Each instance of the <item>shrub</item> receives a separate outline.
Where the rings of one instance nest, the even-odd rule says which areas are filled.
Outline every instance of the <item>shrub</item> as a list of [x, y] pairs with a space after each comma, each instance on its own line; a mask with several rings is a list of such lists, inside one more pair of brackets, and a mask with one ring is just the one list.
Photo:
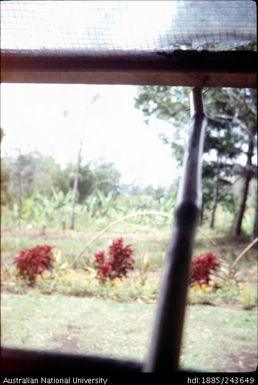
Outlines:
[[19, 254], [15, 257], [14, 262], [20, 276], [27, 280], [30, 286], [33, 286], [35, 282], [36, 276], [41, 273], [45, 270], [47, 270], [51, 268], [53, 264], [53, 259], [52, 246], [46, 245], [37, 245], [37, 246], [29, 249], [25, 249], [21, 250]]
[[134, 269], [134, 261], [132, 257], [133, 251], [131, 245], [124, 245], [123, 238], [114, 239], [108, 249], [107, 254], [103, 251], [95, 252], [94, 259], [94, 264], [97, 271], [97, 276], [102, 280], [110, 279], [121, 278], [125, 277], [129, 271]]
[[240, 302], [244, 310], [250, 310], [252, 309], [256, 306], [257, 302], [257, 291], [249, 285], [247, 284], [240, 288]]
[[226, 283], [220, 288], [216, 291], [216, 294], [220, 302], [230, 304], [235, 304], [239, 303], [239, 288], [234, 284], [228, 282], [224, 282]]
[[211, 253], [207, 253], [207, 254], [197, 256], [193, 259], [191, 267], [191, 275], [190, 282], [191, 284], [198, 283], [199, 285], [204, 284], [209, 284], [212, 271], [216, 271], [220, 266], [220, 265], [215, 254]]

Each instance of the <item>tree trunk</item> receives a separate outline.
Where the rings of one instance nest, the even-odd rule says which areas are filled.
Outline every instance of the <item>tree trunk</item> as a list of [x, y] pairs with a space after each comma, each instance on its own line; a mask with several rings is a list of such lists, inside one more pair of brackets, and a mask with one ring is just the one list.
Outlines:
[[257, 236], [258, 238], [258, 207], [257, 196], [257, 192], [256, 190], [255, 199], [255, 208], [254, 219], [253, 232], [252, 237], [254, 240]]
[[78, 187], [79, 181], [80, 167], [81, 159], [81, 155], [82, 143], [81, 143], [79, 148], [77, 162], [75, 174], [73, 189], [72, 201], [71, 205], [70, 220], [69, 228], [73, 230], [74, 229], [75, 215], [75, 208], [77, 196]]
[[252, 158], [254, 150], [254, 144], [252, 139], [250, 136], [247, 155], [246, 169], [246, 173], [244, 177], [243, 186], [241, 192], [239, 209], [236, 215], [236, 219], [234, 223], [233, 230], [233, 236], [238, 237], [240, 237], [242, 233], [242, 224], [245, 211], [246, 207], [246, 203], [251, 179], [252, 179], [251, 169], [252, 163]]
[[210, 221], [209, 227], [212, 229], [214, 228], [215, 224], [215, 217], [218, 201], [219, 183], [219, 175], [217, 174], [215, 182], [215, 185], [213, 191], [213, 196], [212, 207]]
[[202, 225], [204, 220], [204, 205], [202, 201], [201, 210], [200, 208], [200, 213], [199, 224]]

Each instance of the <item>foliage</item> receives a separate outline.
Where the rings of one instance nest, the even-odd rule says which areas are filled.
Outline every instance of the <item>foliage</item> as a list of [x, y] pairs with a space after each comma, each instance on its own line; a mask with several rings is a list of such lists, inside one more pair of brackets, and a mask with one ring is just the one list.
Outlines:
[[26, 153], [22, 153], [20, 149], [17, 149], [18, 155], [15, 157], [11, 157], [5, 158], [6, 166], [10, 175], [9, 188], [17, 194], [20, 194], [21, 199], [37, 192], [42, 193], [48, 196], [51, 189], [57, 187], [59, 182], [61, 171], [60, 167], [51, 156], [45, 156], [37, 151]]
[[[98, 191], [105, 196], [111, 193], [119, 191], [119, 186], [120, 174], [113, 163], [109, 163], [97, 162], [95, 163], [91, 162], [80, 166], [79, 174], [78, 189], [78, 202], [81, 203], [85, 201], [89, 197], [95, 195]], [[64, 170], [63, 175], [62, 183], [60, 187], [65, 194], [72, 189], [74, 181], [74, 175], [76, 166], [72, 163], [69, 163]]]
[[14, 262], [19, 273], [24, 279], [28, 280], [29, 285], [33, 286], [35, 282], [36, 276], [40, 274], [45, 270], [47, 270], [51, 268], [53, 264], [53, 259], [52, 246], [48, 245], [37, 245], [37, 246], [29, 249], [25, 249], [21, 250], [19, 254], [15, 257]]
[[[158, 281], [154, 279], [148, 279], [144, 285], [142, 282], [141, 277], [138, 273], [124, 279], [116, 278], [111, 280], [107, 280], [103, 286], [103, 281], [96, 279], [95, 272], [91, 271], [69, 269], [62, 272], [60, 271], [55, 276], [54, 280], [47, 272], [38, 277], [37, 281], [35, 283], [35, 288], [45, 294], [52, 294], [57, 293], [70, 296], [85, 297], [91, 297], [107, 299], [119, 302], [130, 302], [135, 301], [148, 303], [152, 303], [156, 301], [159, 287]], [[13, 292], [13, 288], [9, 288], [9, 292]]]
[[160, 137], [164, 144], [170, 144], [172, 152], [178, 163], [180, 166], [182, 164], [186, 135], [186, 131], [185, 129], [189, 120], [189, 97], [190, 89], [187, 87], [152, 86], [151, 86], [142, 86], [138, 88], [137, 96], [135, 100], [135, 107], [141, 110], [145, 118], [146, 123], [148, 123], [152, 115], [160, 119], [168, 121], [172, 124], [174, 130], [169, 133], [160, 132]]
[[114, 212], [114, 209], [117, 209], [117, 194], [111, 190], [107, 195], [103, 195], [105, 194], [99, 190], [95, 190], [95, 193], [88, 197], [86, 201], [85, 202], [86, 207], [90, 217], [93, 218], [98, 218], [109, 217], [112, 212]]
[[119, 192], [120, 188], [120, 179], [121, 175], [120, 173], [112, 162], [106, 163], [96, 162], [98, 163], [92, 164], [91, 168], [94, 176], [94, 191], [99, 191], [105, 196], [109, 196], [107, 195], [111, 193], [115, 193]]
[[253, 308], [257, 305], [257, 291], [253, 289], [250, 285], [245, 285], [240, 288], [240, 302], [244, 310], [250, 310]]
[[[224, 175], [220, 171], [219, 178], [230, 180], [234, 182], [241, 177], [243, 180], [243, 186], [240, 193], [235, 196], [236, 207], [238, 207], [236, 214], [234, 218], [233, 231], [235, 236], [241, 236], [243, 218], [245, 212], [250, 180], [255, 176], [255, 167], [252, 159], [255, 154], [256, 142], [256, 134], [257, 116], [256, 118], [257, 104], [256, 98], [257, 91], [253, 89], [232, 89], [222, 88], [219, 98], [216, 94], [213, 103], [214, 109], [209, 111], [209, 124], [212, 130], [216, 132], [214, 147], [217, 152], [218, 160], [218, 164], [222, 162]], [[214, 95], [214, 89], [211, 94]], [[223, 195], [223, 191], [219, 193]]]
[[[134, 301], [148, 303], [156, 303], [158, 296], [160, 285], [161, 276], [149, 271], [143, 279], [141, 270], [132, 274], [124, 279], [117, 278], [112, 280], [107, 280], [104, 286], [99, 279], [96, 279], [95, 271], [90, 269], [59, 269], [55, 271], [46, 270], [41, 274], [37, 276], [33, 288], [44, 294], [60, 294], [69, 296], [102, 298], [120, 302], [130, 302]], [[246, 310], [251, 310], [257, 305], [257, 292], [254, 286], [245, 282], [238, 285], [233, 282], [222, 282], [220, 287], [215, 287], [212, 281], [209, 285], [205, 284], [191, 286], [188, 295], [188, 304], [193, 305], [198, 305], [196, 304], [219, 306], [227, 304], [239, 305]], [[30, 291], [30, 287], [26, 285], [26, 281], [20, 278], [15, 269], [6, 266], [2, 268], [2, 290], [9, 293], [22, 294]]]
[[[69, 259], [67, 253], [66, 246], [57, 242], [59, 249], [66, 250], [61, 258], [61, 251], [56, 249], [52, 253], [51, 271], [46, 269], [36, 275], [32, 284], [28, 278], [21, 275], [19, 271], [5, 261], [1, 271], [2, 277], [2, 290], [14, 293], [22, 293], [30, 291], [30, 285], [42, 293], [49, 294], [57, 293], [66, 295], [103, 298], [126, 302], [136, 301], [149, 303], [156, 302], [160, 286], [161, 272], [154, 263], [154, 259], [150, 248], [152, 244], [148, 241], [148, 249], [144, 249], [137, 241], [137, 256], [134, 266], [134, 271], [128, 276], [101, 278], [96, 276], [96, 271], [91, 264], [81, 265], [80, 269], [69, 269]], [[213, 305], [232, 304], [239, 304], [245, 309], [251, 309], [256, 305], [257, 295], [254, 283], [247, 283], [250, 268], [253, 267], [253, 261], [256, 256], [255, 252], [250, 260], [245, 260], [239, 272], [231, 267], [232, 263], [232, 255], [224, 253], [218, 271], [211, 270], [212, 274], [209, 278], [208, 284], [205, 280], [192, 282], [189, 289], [188, 304], [209, 304]], [[103, 258], [110, 250], [113, 255], [117, 253], [117, 247], [111, 248], [113, 241], [106, 252], [101, 252]], [[71, 248], [71, 256], [80, 239], [77, 237]], [[197, 257], [205, 257], [210, 261], [215, 258], [208, 258], [206, 254], [201, 254]], [[25, 248], [29, 245], [19, 243], [19, 248]], [[155, 244], [160, 236], [156, 233]], [[231, 263], [227, 265], [225, 258], [229, 259]], [[85, 241], [84, 234], [81, 241]]]
[[[1, 157], [1, 181], [0, 179], [1, 187], [1, 206], [4, 205], [5, 205], [11, 201], [11, 197], [9, 187], [8, 187], [10, 180], [10, 175], [5, 163]], [[2, 143], [2, 141], [5, 135], [4, 132], [4, 131], [0, 126], [0, 139]]]
[[[156, 301], [159, 288], [159, 282], [161, 275], [161, 269], [164, 265], [164, 258], [167, 245], [169, 226], [168, 221], [163, 229], [157, 224], [156, 220], [145, 225], [139, 224], [139, 217], [132, 218], [125, 223], [119, 222], [119, 232], [126, 235], [129, 244], [133, 244], [136, 251], [134, 258], [135, 262], [135, 270], [124, 279], [107, 279], [104, 286], [101, 280], [97, 279], [95, 270], [90, 270], [89, 259], [94, 250], [91, 246], [84, 255], [85, 259], [75, 265], [75, 270], [67, 269], [76, 254], [80, 252], [87, 241], [100, 234], [99, 230], [103, 229], [103, 222], [90, 220], [85, 209], [82, 205], [78, 205], [78, 213], [89, 220], [83, 224], [83, 228], [88, 230], [82, 232], [58, 231], [48, 228], [43, 241], [49, 244], [55, 239], [55, 244], [62, 252], [63, 258], [56, 269], [56, 257], [51, 271], [44, 271], [36, 276], [34, 287], [41, 292], [50, 294], [55, 293], [80, 296], [91, 296], [112, 299], [116, 301], [136, 301], [149, 302]], [[254, 267], [254, 262], [256, 254], [254, 249], [250, 249], [250, 257], [241, 259], [239, 275], [236, 283], [235, 270], [229, 269], [231, 264], [242, 251], [243, 243], [230, 243], [229, 239], [225, 238], [225, 212], [219, 211], [219, 221], [222, 225], [220, 233], [216, 230], [217, 238], [213, 245], [220, 258], [221, 265], [219, 271], [212, 275], [209, 284], [193, 284], [190, 288], [190, 303], [197, 303], [219, 305], [227, 303], [240, 305], [245, 308], [255, 307], [255, 297], [253, 289], [240, 291], [240, 280], [249, 280], [249, 270]], [[3, 268], [2, 286], [4, 291], [19, 293], [27, 292], [31, 290], [15, 269], [11, 270], [9, 266], [10, 259], [19, 250], [42, 242], [39, 229], [16, 230], [12, 228], [3, 230], [2, 256]], [[205, 226], [201, 226], [197, 244], [197, 254], [203, 255], [207, 249], [207, 239], [211, 238], [215, 241], [213, 232]], [[106, 241], [117, 237], [118, 225], [117, 229], [102, 235], [96, 243], [95, 250], [104, 249]], [[118, 207], [123, 204], [123, 195], [117, 195], [116, 200], [116, 209], [112, 214], [121, 217]], [[128, 194], [128, 210], [132, 204], [144, 203], [142, 196], [134, 197], [135, 201], [130, 202]], [[55, 217], [61, 208], [54, 209]], [[148, 204], [156, 203], [151, 198]], [[230, 263], [227, 269], [226, 259]], [[227, 223], [231, 222], [227, 219]]]
[[205, 285], [200, 285], [196, 285], [191, 287], [189, 291], [188, 290], [187, 303], [190, 305], [198, 305], [196, 304], [203, 305], [214, 305], [215, 303], [215, 299], [216, 299], [214, 291], [209, 286]]
[[[63, 169], [55, 161], [52, 157], [43, 155], [37, 151], [35, 151], [24, 154], [17, 148], [18, 154], [16, 157], [10, 157], [4, 158], [4, 163], [2, 167], [6, 189], [13, 192], [13, 198], [17, 201], [38, 194], [44, 195], [46, 198], [50, 198], [53, 190], [62, 192], [65, 196], [72, 190], [74, 181], [74, 172], [77, 165], [70, 163]], [[119, 188], [120, 174], [113, 163], [99, 163], [89, 163], [81, 165], [79, 174], [78, 193], [78, 202], [81, 203], [88, 197], [98, 191], [99, 191], [105, 196], [112, 192], [118, 192]]]
[[211, 273], [219, 268], [220, 265], [215, 254], [209, 252], [209, 253], [202, 255], [197, 256], [193, 259], [191, 267], [191, 276], [190, 280], [191, 284], [197, 283], [200, 285], [204, 283], [205, 284], [209, 284], [210, 280]]
[[11, 194], [10, 190], [8, 186], [10, 181], [10, 175], [8, 169], [5, 164], [5, 162], [1, 160], [1, 206], [4, 205], [6, 205], [11, 202]]
[[198, 284], [191, 287], [188, 294], [188, 303], [192, 305], [196, 305], [197, 304], [219, 306], [226, 304], [241, 304], [240, 296], [240, 292], [238, 286], [233, 283], [228, 283], [224, 282], [219, 288], [215, 287], [211, 284], [207, 285], [207, 284], [198, 285]]
[[0, 141], [1, 143], [4, 136], [5, 136], [4, 131], [2, 127], [0, 127]]
[[[80, 166], [79, 174], [78, 189], [78, 202], [81, 203], [84, 199], [92, 194], [94, 189], [94, 176], [89, 164]], [[72, 190], [74, 182], [75, 172], [76, 166], [74, 163], [70, 162], [64, 170], [62, 181], [62, 185], [60, 186], [62, 190], [65, 194]]]
[[145, 285], [147, 281], [148, 277], [148, 271], [150, 267], [150, 263], [149, 259], [148, 254], [146, 254], [141, 258], [140, 269], [140, 277], [142, 285]]
[[134, 261], [132, 257], [133, 251], [131, 245], [124, 245], [124, 241], [123, 238], [114, 239], [108, 248], [107, 254], [103, 251], [95, 252], [94, 259], [94, 264], [97, 271], [97, 275], [103, 282], [107, 279], [123, 278], [127, 275], [129, 271], [134, 269]]
[[[203, 211], [210, 211], [210, 228], [214, 227], [216, 210], [218, 203], [222, 203], [229, 210], [235, 210], [239, 194], [234, 197], [233, 192], [234, 184], [240, 173], [244, 175], [248, 174], [250, 178], [254, 176], [254, 167], [249, 159], [249, 165], [243, 166], [243, 154], [250, 158], [250, 143], [256, 143], [256, 112], [257, 108], [256, 95], [256, 90], [247, 89], [211, 88], [203, 91], [204, 101], [208, 123], [205, 136], [203, 174]], [[186, 129], [189, 125], [190, 116], [189, 111], [189, 89], [184, 87], [154, 86], [138, 87], [138, 93], [134, 105], [141, 110], [147, 122], [152, 116], [170, 122], [173, 128], [170, 133], [162, 132], [160, 136], [164, 143], [170, 145], [174, 156], [180, 167], [182, 162], [186, 136]], [[256, 152], [252, 148], [252, 155]]]
[[233, 283], [226, 282], [225, 284], [216, 291], [216, 296], [221, 299], [224, 303], [229, 304], [239, 303], [239, 294], [240, 294], [238, 286]]

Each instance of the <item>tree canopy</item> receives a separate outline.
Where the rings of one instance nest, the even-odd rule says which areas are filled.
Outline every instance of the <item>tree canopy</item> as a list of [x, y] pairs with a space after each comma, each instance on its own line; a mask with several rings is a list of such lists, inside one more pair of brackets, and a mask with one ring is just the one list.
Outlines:
[[[214, 227], [216, 207], [220, 202], [233, 211], [236, 207], [232, 187], [240, 173], [246, 182], [245, 176], [249, 174], [249, 181], [255, 174], [255, 169], [252, 159], [255, 152], [256, 134], [256, 116], [257, 102], [256, 90], [252, 89], [209, 88], [203, 90], [204, 103], [208, 122], [204, 147], [203, 180], [203, 212], [208, 210], [210, 214], [210, 226]], [[190, 88], [186, 87], [152, 86], [140, 86], [135, 101], [135, 106], [142, 111], [147, 124], [152, 116], [170, 122], [172, 127], [170, 134], [164, 133], [160, 134], [162, 141], [171, 146], [172, 153], [180, 167], [182, 163], [184, 149], [187, 136], [187, 130], [190, 118], [189, 99]], [[239, 197], [240, 202], [246, 201], [247, 193], [245, 198]], [[244, 210], [241, 212], [243, 218]]]

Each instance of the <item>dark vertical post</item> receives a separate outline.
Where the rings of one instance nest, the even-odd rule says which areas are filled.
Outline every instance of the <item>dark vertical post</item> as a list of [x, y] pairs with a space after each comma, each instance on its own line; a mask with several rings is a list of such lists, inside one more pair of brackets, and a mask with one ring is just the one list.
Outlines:
[[174, 221], [174, 227], [170, 243], [167, 254], [166, 264], [160, 296], [158, 305], [156, 323], [155, 324], [149, 353], [143, 369], [144, 372], [177, 371], [179, 367], [179, 360], [188, 285], [194, 235], [198, 220], [201, 202], [201, 161], [203, 146], [204, 132], [206, 121], [203, 109], [202, 96], [200, 88], [194, 88], [191, 97], [191, 113], [192, 121], [190, 127], [189, 139], [185, 154], [183, 168], [183, 173], [179, 190], [177, 204]]

